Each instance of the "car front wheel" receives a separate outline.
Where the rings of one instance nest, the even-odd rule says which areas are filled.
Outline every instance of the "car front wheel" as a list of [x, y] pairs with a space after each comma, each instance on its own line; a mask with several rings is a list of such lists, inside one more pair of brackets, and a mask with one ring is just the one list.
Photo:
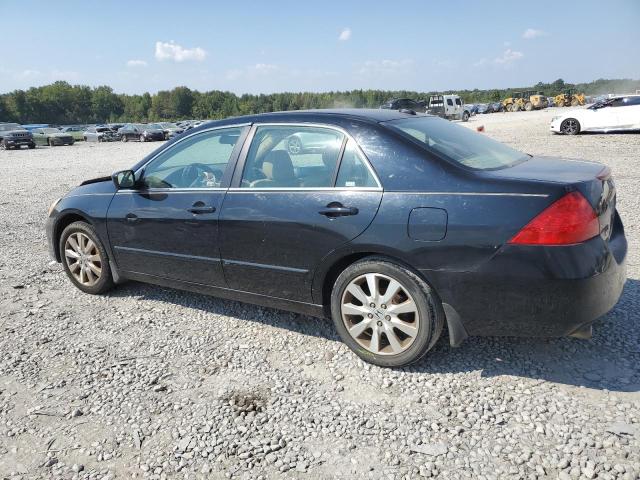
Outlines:
[[580, 124], [575, 118], [569, 118], [564, 120], [561, 124], [560, 129], [563, 134], [570, 135], [577, 135], [580, 131]]
[[332, 319], [343, 341], [362, 359], [373, 364], [385, 367], [400, 367], [417, 361], [435, 344], [443, 328], [444, 316], [441, 304], [436, 294], [428, 284], [414, 272], [385, 258], [370, 258], [355, 263], [343, 271], [334, 284], [331, 299]]
[[106, 251], [92, 226], [85, 222], [79, 221], [71, 224], [64, 229], [59, 241], [60, 256], [65, 272], [75, 286], [83, 292], [91, 294], [102, 294], [112, 289], [114, 285]]

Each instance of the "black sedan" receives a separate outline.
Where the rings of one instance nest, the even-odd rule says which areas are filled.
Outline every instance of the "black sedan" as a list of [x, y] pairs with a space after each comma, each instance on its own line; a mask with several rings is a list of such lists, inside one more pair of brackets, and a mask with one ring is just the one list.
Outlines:
[[[164, 145], [126, 170], [85, 182], [50, 207], [46, 230], [51, 256], [61, 263], [72, 283], [85, 293], [100, 294], [127, 279], [184, 289], [332, 319], [344, 342], [365, 360], [383, 366], [401, 366], [417, 360], [434, 345], [446, 324], [451, 344], [458, 345], [469, 335], [564, 336], [589, 337], [592, 323], [616, 305], [625, 281], [626, 238], [616, 207], [616, 190], [608, 168], [597, 163], [533, 157], [442, 119], [390, 110], [324, 110], [265, 114], [210, 122]], [[325, 148], [296, 152], [287, 147], [291, 136], [307, 137]]]
[[165, 140], [165, 134], [162, 128], [158, 125], [140, 124], [126, 124], [118, 130], [118, 134], [120, 137], [122, 142], [126, 142], [130, 140], [137, 140], [141, 142]]

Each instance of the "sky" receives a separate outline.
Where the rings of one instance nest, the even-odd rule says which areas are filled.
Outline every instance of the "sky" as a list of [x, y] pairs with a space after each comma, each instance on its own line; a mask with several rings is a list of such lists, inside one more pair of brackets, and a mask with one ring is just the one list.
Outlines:
[[118, 93], [154, 92], [180, 86], [201, 90], [228, 90], [238, 94], [363, 89], [406, 90], [421, 91], [518, 87], [561, 79], [573, 83], [605, 78], [640, 78], [640, 0], [574, 1], [484, 1], [370, 1], [353, 0], [279, 1], [104, 0], [100, 2], [76, 1], [0, 0], [3, 52], [0, 68], [0, 93], [47, 84], [57, 80], [92, 86], [109, 85]]

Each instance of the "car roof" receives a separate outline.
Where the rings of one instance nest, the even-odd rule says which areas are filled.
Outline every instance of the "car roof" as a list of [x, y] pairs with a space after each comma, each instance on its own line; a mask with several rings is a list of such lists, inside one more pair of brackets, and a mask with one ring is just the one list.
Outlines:
[[299, 110], [279, 112], [274, 112], [228, 118], [223, 120], [207, 121], [196, 129], [201, 130], [218, 125], [229, 125], [245, 123], [260, 123], [269, 122], [280, 123], [289, 121], [302, 122], [315, 122], [322, 123], [333, 120], [349, 119], [353, 119], [371, 123], [376, 123], [399, 119], [410, 118], [415, 118], [414, 114], [400, 112], [395, 110], [383, 109], [367, 109], [346, 108], [340, 109]]

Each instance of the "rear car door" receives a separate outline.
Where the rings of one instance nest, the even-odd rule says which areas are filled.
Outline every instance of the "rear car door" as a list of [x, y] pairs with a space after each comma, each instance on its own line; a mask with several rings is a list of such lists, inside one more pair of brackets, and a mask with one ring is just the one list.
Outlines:
[[108, 234], [117, 265], [123, 272], [164, 278], [211, 286], [225, 286], [220, 262], [218, 232], [218, 219], [223, 198], [231, 178], [233, 166], [249, 127], [238, 126], [206, 130], [186, 137], [162, 151], [135, 174], [141, 186], [128, 190], [119, 190], [115, 195], [107, 214]]
[[640, 96], [631, 96], [620, 99], [619, 105], [615, 109], [619, 127], [626, 129], [634, 129], [640, 128]]
[[[225, 198], [220, 218], [220, 244], [224, 272], [229, 288], [302, 302], [311, 302], [311, 285], [314, 270], [323, 258], [333, 250], [356, 237], [366, 229], [376, 215], [382, 196], [382, 188], [375, 174], [355, 141], [340, 129], [321, 125], [264, 124], [254, 126], [235, 173], [233, 184]], [[287, 150], [292, 137], [302, 139], [301, 149]]]

